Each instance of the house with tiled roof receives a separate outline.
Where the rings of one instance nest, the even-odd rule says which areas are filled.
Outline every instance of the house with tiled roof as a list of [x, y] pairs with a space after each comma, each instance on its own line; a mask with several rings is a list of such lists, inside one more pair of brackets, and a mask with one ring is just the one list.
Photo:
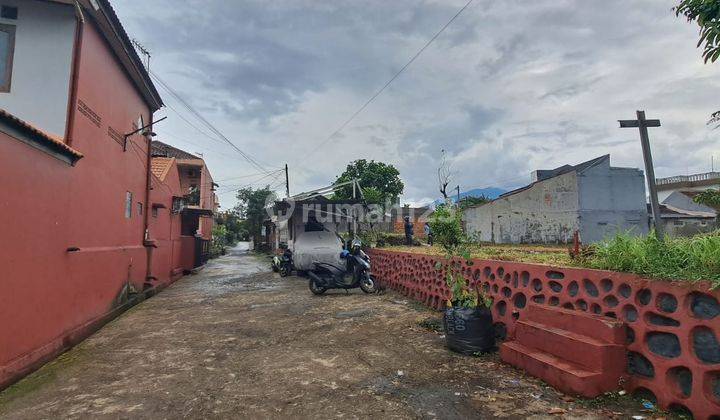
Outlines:
[[173, 281], [184, 273], [203, 265], [207, 260], [215, 213], [218, 207], [214, 181], [203, 159], [168, 144], [158, 141], [152, 141], [151, 180], [151, 214], [149, 226], [149, 232], [157, 257], [153, 258], [153, 273], [159, 282]]
[[151, 174], [163, 168], [151, 166], [151, 135], [153, 115], [162, 105], [161, 98], [108, 0], [4, 0], [0, 6], [0, 176], [6, 186], [0, 204], [4, 224], [0, 252], [4, 259], [2, 280], [3, 296], [13, 296], [0, 304], [0, 390], [53, 357], [146, 295], [164, 286], [153, 271], [155, 245], [149, 227], [151, 215]]
[[648, 215], [646, 206], [644, 173], [639, 169], [610, 166], [610, 155], [605, 155], [574, 165], [565, 165], [549, 170], [538, 170], [532, 173], [532, 182], [520, 188], [510, 191], [487, 203], [464, 210], [463, 219], [468, 233], [482, 242], [505, 243], [570, 243], [577, 232], [582, 243], [594, 243], [618, 232], [640, 235], [648, 233]]

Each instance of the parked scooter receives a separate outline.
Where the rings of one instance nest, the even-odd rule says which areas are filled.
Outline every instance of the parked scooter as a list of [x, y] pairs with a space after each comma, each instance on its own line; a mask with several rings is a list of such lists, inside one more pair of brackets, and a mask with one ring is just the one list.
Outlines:
[[282, 255], [277, 255], [273, 256], [272, 263], [272, 268], [274, 272], [278, 272], [282, 277], [286, 277], [292, 273], [293, 268], [293, 264], [292, 251], [286, 247]]
[[376, 284], [371, 274], [370, 258], [361, 249], [361, 244], [359, 240], [354, 240], [349, 251], [345, 248], [341, 253], [341, 257], [345, 262], [345, 266], [342, 267], [327, 263], [318, 262], [314, 263], [313, 269], [308, 272], [309, 279], [309, 287], [312, 293], [316, 295], [320, 295], [331, 289], [350, 289], [359, 288], [366, 293], [376, 293]]

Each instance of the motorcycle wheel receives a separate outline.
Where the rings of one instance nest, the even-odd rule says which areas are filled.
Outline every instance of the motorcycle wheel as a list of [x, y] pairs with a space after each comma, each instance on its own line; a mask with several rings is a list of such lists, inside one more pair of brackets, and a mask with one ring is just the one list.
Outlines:
[[271, 262], [271, 267], [273, 272], [278, 272], [279, 270], [277, 265], [273, 262], [272, 264]]
[[279, 273], [281, 277], [286, 277], [290, 274], [291, 270], [291, 269], [288, 264], [282, 264], [279, 269]]
[[309, 287], [312, 293], [316, 295], [320, 295], [324, 294], [327, 290], [325, 287], [321, 287], [316, 284], [314, 280], [310, 279], [309, 282]]
[[369, 275], [365, 275], [360, 281], [360, 289], [364, 292], [368, 294], [376, 293], [376, 289], [374, 280]]

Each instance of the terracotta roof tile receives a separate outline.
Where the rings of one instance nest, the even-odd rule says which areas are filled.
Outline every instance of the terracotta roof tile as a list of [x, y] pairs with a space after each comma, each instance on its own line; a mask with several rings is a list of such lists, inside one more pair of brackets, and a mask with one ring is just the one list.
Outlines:
[[14, 125], [18, 128], [38, 137], [46, 143], [45, 145], [59, 152], [67, 154], [71, 156], [76, 160], [81, 159], [84, 155], [80, 152], [67, 145], [62, 138], [52, 135], [13, 115], [2, 109], [0, 109], [0, 119]]
[[158, 157], [154, 157], [151, 161], [151, 171], [155, 177], [157, 177], [160, 181], [164, 181], [171, 168], [175, 158]]

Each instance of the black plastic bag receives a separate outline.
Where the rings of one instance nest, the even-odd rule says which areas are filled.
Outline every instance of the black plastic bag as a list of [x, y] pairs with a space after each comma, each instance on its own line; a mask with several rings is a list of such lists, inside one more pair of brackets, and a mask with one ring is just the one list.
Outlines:
[[495, 336], [492, 315], [489, 309], [485, 308], [466, 309], [450, 308], [445, 311], [443, 322], [446, 338], [447, 347], [456, 352], [467, 355], [489, 352], [495, 350]]

